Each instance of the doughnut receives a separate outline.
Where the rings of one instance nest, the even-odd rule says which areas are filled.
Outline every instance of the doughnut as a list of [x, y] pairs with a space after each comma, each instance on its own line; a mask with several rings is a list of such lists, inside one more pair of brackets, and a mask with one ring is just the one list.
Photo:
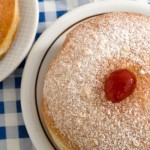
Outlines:
[[[150, 17], [141, 14], [128, 12], [111, 12], [105, 14], [94, 16], [84, 20], [79, 23], [68, 33], [60, 50], [49, 65], [48, 70], [45, 77], [43, 89], [43, 94], [41, 106], [42, 117], [51, 136], [58, 149], [63, 150], [119, 150], [150, 150]], [[120, 94], [118, 99], [117, 94]]]
[[19, 11], [18, 0], [0, 0], [0, 60], [5, 56], [9, 49], [12, 43], [15, 36], [16, 32], [17, 31], [20, 18]]

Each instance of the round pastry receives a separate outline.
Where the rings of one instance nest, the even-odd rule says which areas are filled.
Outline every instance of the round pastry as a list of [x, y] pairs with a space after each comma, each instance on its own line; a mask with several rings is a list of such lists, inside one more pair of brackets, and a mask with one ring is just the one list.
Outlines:
[[[42, 112], [45, 123], [54, 141], [59, 149], [78, 150], [107, 150], [105, 149], [122, 150], [130, 149], [135, 150], [150, 150], [150, 17], [142, 15], [141, 14], [120, 12], [121, 13], [109, 13], [92, 17], [81, 22], [68, 34], [60, 51], [50, 64], [45, 80], [43, 89]], [[116, 89], [125, 91], [118, 91], [117, 95], [115, 95]]]
[[19, 17], [20, 19], [19, 13], [19, 9], [18, 2], [19, 4], [18, 0], [0, 0], [0, 59], [2, 59], [8, 51], [8, 50], [11, 45], [17, 30], [19, 22]]

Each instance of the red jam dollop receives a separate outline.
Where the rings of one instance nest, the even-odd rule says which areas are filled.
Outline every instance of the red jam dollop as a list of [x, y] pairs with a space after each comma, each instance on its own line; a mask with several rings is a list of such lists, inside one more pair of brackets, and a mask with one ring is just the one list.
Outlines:
[[105, 84], [105, 90], [106, 96], [108, 99], [109, 100], [113, 102], [114, 103], [118, 103], [126, 98], [132, 94], [136, 86], [136, 78], [134, 74], [130, 71], [126, 69], [121, 69], [117, 70], [111, 73], [109, 77], [106, 79]]

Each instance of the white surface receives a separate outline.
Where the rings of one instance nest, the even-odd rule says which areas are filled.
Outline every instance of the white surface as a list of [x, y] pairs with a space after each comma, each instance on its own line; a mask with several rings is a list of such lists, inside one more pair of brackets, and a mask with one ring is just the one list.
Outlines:
[[[128, 1], [139, 1], [139, 2], [146, 3], [147, 4], [149, 2], [149, 0], [128, 0]], [[90, 0], [90, 2], [106, 1], [106, 0]], [[117, 1], [127, 1], [127, 0], [117, 0]], [[109, 1], [115, 1], [115, 0], [109, 0]], [[76, 0], [72, 0], [72, 1], [76, 1]], [[108, 0], [107, 0], [108, 1]]]
[[[21, 98], [22, 104], [21, 102], [23, 114], [26, 126], [32, 141], [37, 149], [38, 150], [44, 149], [45, 150], [53, 150], [53, 149], [50, 143], [44, 133], [40, 123], [39, 120], [36, 109], [35, 98], [35, 86], [36, 78], [41, 61], [47, 50], [52, 43], [58, 35], [59, 35], [69, 27], [75, 23], [87, 17], [102, 13], [110, 12], [115, 11], [119, 11], [138, 12], [146, 15], [150, 15], [150, 6], [146, 4], [143, 4], [135, 2], [127, 2], [123, 1], [115, 3], [111, 1], [109, 2], [97, 2], [89, 4], [79, 7], [76, 9], [68, 13], [59, 19], [45, 31], [36, 43], [33, 48], [29, 56], [24, 70], [21, 91]], [[45, 73], [46, 73], [48, 64], [52, 60], [54, 56], [60, 48], [64, 40], [65, 36], [66, 33], [65, 33], [57, 39], [47, 53], [40, 70], [39, 75], [37, 87], [37, 96], [39, 111], [40, 111], [41, 100], [42, 96], [42, 91]]]
[[14, 40], [8, 52], [4, 58], [0, 61], [0, 82], [3, 80], [13, 72], [18, 66], [25, 57], [29, 51], [34, 40], [37, 28], [38, 22], [38, 2], [35, 0], [19, 0], [20, 17], [20, 21], [18, 30]]

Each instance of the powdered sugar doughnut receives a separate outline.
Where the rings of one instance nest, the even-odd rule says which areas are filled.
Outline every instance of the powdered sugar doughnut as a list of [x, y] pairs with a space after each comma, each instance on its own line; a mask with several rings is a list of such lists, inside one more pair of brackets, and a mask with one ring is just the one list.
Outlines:
[[[150, 17], [134, 13], [108, 13], [102, 15], [96, 16], [88, 19], [78, 24], [67, 36], [62, 48], [50, 65], [46, 76], [43, 91], [42, 111], [44, 120], [55, 142], [60, 149], [80, 150], [84, 149], [89, 150], [101, 150], [105, 149], [120, 150], [130, 149], [141, 150], [150, 150]], [[109, 74], [114, 71], [123, 68], [128, 69], [136, 75], [137, 83], [134, 93], [119, 103], [115, 104], [107, 100], [104, 90], [104, 83]]]

